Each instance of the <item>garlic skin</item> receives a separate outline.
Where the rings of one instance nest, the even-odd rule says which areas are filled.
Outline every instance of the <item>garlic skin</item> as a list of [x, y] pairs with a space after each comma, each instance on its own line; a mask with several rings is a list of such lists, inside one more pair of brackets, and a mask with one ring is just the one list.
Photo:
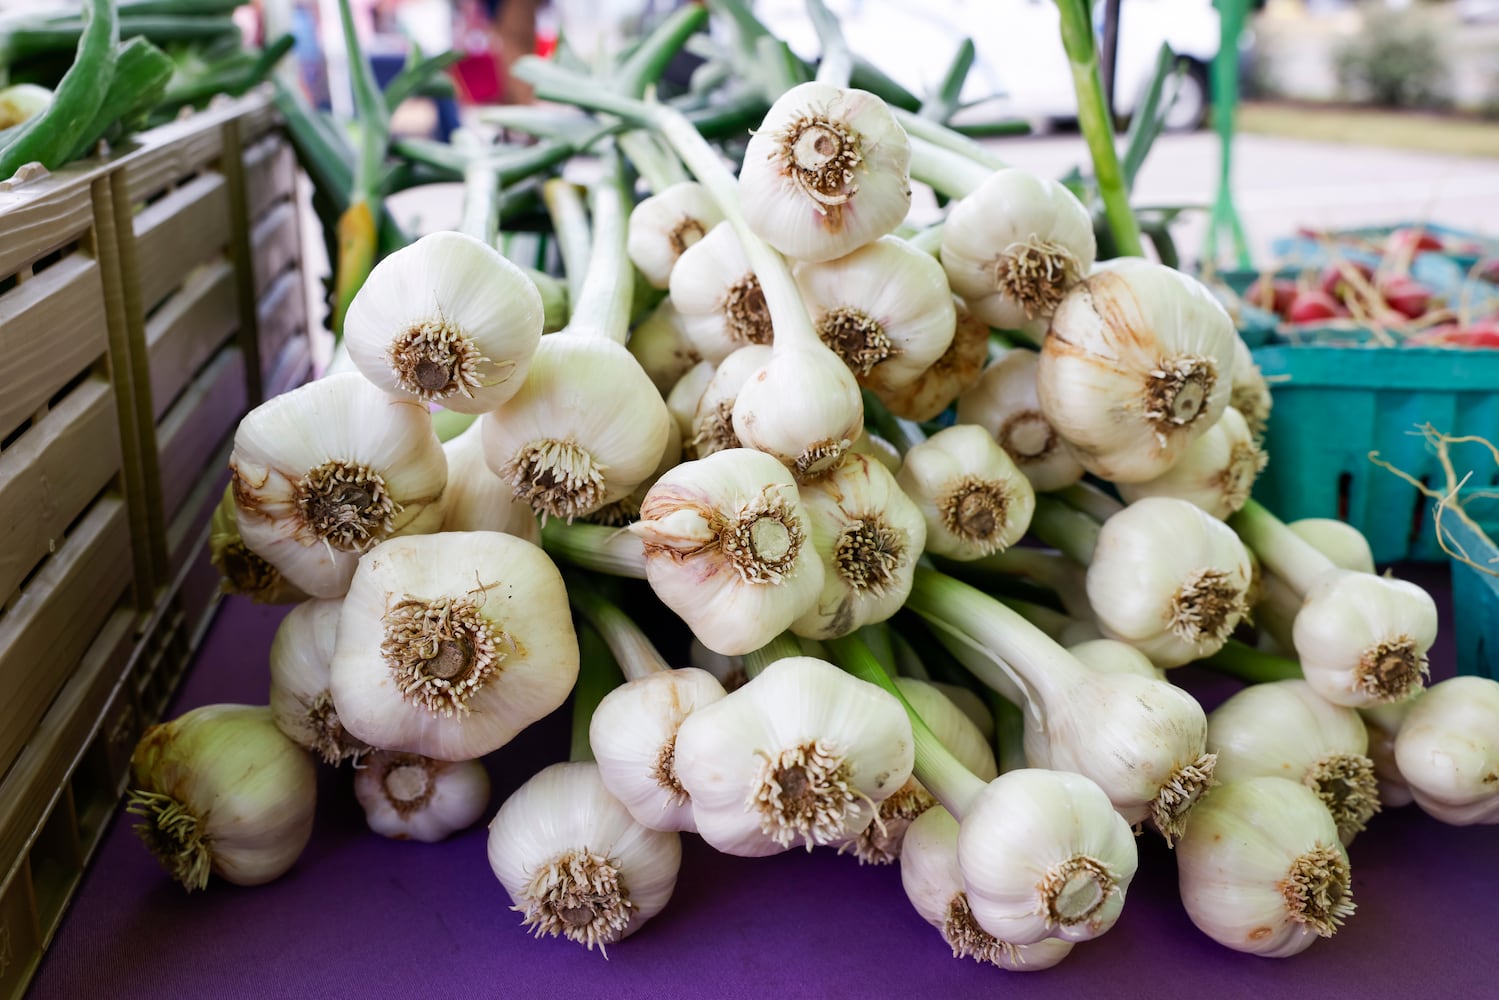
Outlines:
[[1257, 777], [1218, 786], [1199, 803], [1176, 850], [1181, 898], [1190, 919], [1204, 934], [1228, 948], [1265, 957], [1288, 957], [1302, 952], [1319, 937], [1330, 937], [1354, 911], [1348, 858], [1331, 815], [1314, 792], [1300, 783], [1277, 777]]
[[698, 355], [715, 366], [736, 349], [751, 345], [767, 345], [773, 342], [773, 328], [770, 313], [758, 279], [730, 223], [719, 224], [682, 254], [671, 272], [670, 299], [676, 309], [686, 338]]
[[1399, 769], [1395, 754], [1395, 743], [1398, 732], [1411, 702], [1407, 701], [1366, 707], [1358, 710], [1367, 732], [1369, 744], [1368, 755], [1373, 762], [1378, 783], [1380, 805], [1385, 808], [1396, 808], [1410, 805], [1415, 800], [1409, 786]]
[[950, 348], [957, 321], [953, 298], [940, 265], [930, 256], [895, 236], [885, 236], [837, 259], [796, 267], [795, 278], [819, 338], [851, 368], [861, 385], [895, 391], [910, 385]]
[[587, 336], [563, 332], [546, 337], [538, 348], [525, 383], [513, 398], [481, 419], [483, 445], [488, 466], [539, 514], [570, 519], [588, 514], [633, 492], [655, 469], [668, 442], [670, 414], [655, 387], [624, 346], [601, 336]]
[[285, 580], [280, 571], [248, 548], [239, 534], [232, 482], [226, 486], [220, 502], [215, 508], [210, 521], [209, 553], [210, 563], [221, 573], [220, 592], [248, 596], [255, 604], [286, 604], [299, 603], [308, 599], [307, 595]]
[[698, 401], [688, 442], [693, 456], [698, 459], [725, 449], [744, 447], [734, 430], [732, 415], [737, 396], [746, 382], [773, 357], [773, 349], [767, 345], [753, 345], [737, 349], [720, 362]]
[[281, 573], [287, 582], [313, 597], [336, 598], [346, 592], [361, 554], [388, 537], [437, 531], [442, 519], [441, 500], [447, 477], [446, 461], [425, 404], [391, 398], [356, 372], [327, 376], [265, 401], [240, 421], [230, 461], [238, 527], [245, 545]]
[[973, 919], [958, 860], [959, 822], [942, 806], [933, 806], [912, 821], [906, 831], [900, 858], [902, 885], [911, 904], [925, 920], [940, 931], [956, 958], [968, 957], [1010, 971], [1040, 971], [1055, 966], [1074, 948], [1073, 942], [1050, 937], [1030, 945], [1016, 945], [994, 938]]
[[981, 426], [991, 434], [1024, 474], [1036, 491], [1047, 492], [1071, 485], [1082, 478], [1085, 470], [1042, 411], [1035, 385], [1040, 354], [1030, 349], [1014, 348], [1003, 353], [986, 367], [978, 381], [959, 396], [957, 403], [957, 423]]
[[1250, 434], [1257, 443], [1262, 442], [1267, 429], [1272, 406], [1272, 396], [1271, 391], [1263, 375], [1253, 358], [1252, 352], [1242, 337], [1236, 335], [1234, 346], [1234, 373], [1232, 378], [1229, 405], [1243, 416]]
[[507, 799], [489, 825], [488, 852], [490, 867], [535, 936], [560, 936], [607, 953], [607, 946], [631, 935], [665, 907], [673, 891], [681, 861], [680, 836], [642, 827], [607, 791], [592, 761], [553, 764], [532, 777]]
[[727, 655], [742, 655], [763, 646], [811, 608], [823, 586], [823, 567], [812, 542], [811, 524], [789, 471], [771, 457], [748, 449], [732, 449], [677, 466], [659, 478], [642, 503], [640, 519], [627, 529], [643, 541], [648, 581], [659, 599], [674, 611], [709, 649]]
[[778, 659], [737, 691], [688, 715], [677, 732], [675, 763], [678, 779], [690, 796], [699, 834], [717, 851], [742, 857], [760, 857], [781, 853], [800, 843], [811, 847], [837, 843], [857, 834], [873, 820], [880, 803], [904, 785], [914, 763], [914, 742], [905, 710], [892, 695], [822, 660], [801, 656]]
[[842, 256], [894, 230], [906, 216], [911, 204], [909, 139], [884, 102], [872, 93], [813, 81], [790, 88], [775, 101], [747, 144], [739, 177], [740, 203], [749, 228], [783, 255], [799, 261], [825, 261]]
[[1220, 649], [1247, 610], [1246, 596], [1253, 570], [1245, 547], [1233, 530], [1186, 500], [1150, 496], [1129, 505], [1103, 524], [1086, 578], [1087, 597], [1106, 636], [1132, 643], [1161, 667], [1174, 667], [1200, 659]]
[[330, 687], [330, 674], [342, 599], [309, 600], [292, 609], [277, 628], [269, 656], [270, 678], [269, 703], [277, 729], [300, 746], [317, 754], [326, 764], [335, 765], [348, 758], [357, 765], [370, 748], [343, 728], [333, 703]]
[[631, 331], [626, 346], [663, 397], [667, 397], [678, 380], [690, 369], [702, 359], [687, 337], [676, 308], [668, 297]]
[[920, 509], [927, 526], [927, 549], [934, 554], [957, 560], [972, 560], [1004, 550], [1019, 540], [1028, 527], [1035, 508], [1035, 495], [1030, 483], [984, 428], [960, 424], [944, 429], [908, 451], [896, 481]]
[[1174, 465], [1155, 478], [1140, 483], [1121, 483], [1117, 489], [1127, 504], [1150, 496], [1167, 496], [1187, 500], [1216, 518], [1224, 519], [1242, 507], [1249, 497], [1256, 478], [1267, 463], [1267, 455], [1257, 444], [1244, 418], [1236, 409], [1229, 407], [1211, 428], [1188, 446]]
[[363, 557], [341, 611], [331, 675], [332, 695], [341, 721], [348, 731], [371, 746], [449, 761], [474, 759], [496, 749], [564, 702], [578, 675], [578, 649], [562, 578], [542, 549], [512, 536], [494, 532], [455, 532], [391, 540]]
[[1315, 792], [1332, 813], [1342, 843], [1347, 846], [1380, 808], [1373, 763], [1367, 755], [1368, 736], [1356, 710], [1331, 704], [1318, 696], [1304, 680], [1288, 680], [1253, 685], [1237, 692], [1211, 714], [1208, 721], [1208, 749], [1219, 756], [1215, 774], [1221, 784], [1269, 775], [1300, 781]]
[[1476, 676], [1458, 676], [1432, 686], [1413, 701], [1395, 739], [1395, 758], [1417, 804], [1435, 819], [1454, 825], [1499, 824], [1499, 682]]
[[[1373, 555], [1367, 540], [1358, 529], [1342, 521], [1328, 518], [1307, 518], [1286, 524], [1290, 529], [1341, 568], [1371, 574], [1376, 573]], [[1281, 577], [1262, 568], [1260, 576], [1260, 596], [1254, 602], [1253, 621], [1263, 635], [1268, 634], [1282, 651], [1294, 653], [1293, 624], [1303, 602], [1302, 596]]]
[[474, 414], [487, 412], [510, 398], [521, 386], [542, 334], [544, 310], [540, 292], [521, 269], [482, 241], [454, 230], [429, 234], [379, 260], [350, 304], [344, 330], [349, 356], [362, 374], [386, 394]]
[[474, 824], [488, 808], [490, 781], [482, 764], [474, 760], [455, 762], [436, 761], [419, 755], [376, 750], [355, 772], [354, 790], [371, 830], [387, 838], [435, 843]]
[[[986, 746], [994, 741], [996, 725], [993, 714], [980, 696], [968, 687], [936, 681], [925, 682], [939, 691], [968, 717], [978, 729]], [[972, 770], [977, 770], [977, 766], [959, 755]], [[897, 678], [897, 685], [902, 684], [901, 680]]]
[[620, 527], [638, 519], [641, 505], [650, 488], [661, 475], [673, 468], [683, 460], [683, 443], [674, 419], [668, 422], [668, 442], [655, 470], [630, 494], [587, 515], [584, 520], [589, 523]]
[[1225, 310], [1199, 282], [1179, 271], [1137, 258], [1121, 258], [1098, 265], [1090, 277], [1071, 288], [1058, 307], [1043, 344], [1037, 375], [1038, 396], [1047, 419], [1071, 446], [1087, 471], [1118, 484], [1151, 480], [1173, 465], [1192, 442], [1217, 422], [1228, 404], [1234, 368], [1235, 330]]
[[276, 728], [269, 707], [221, 704], [200, 707], [145, 730], [131, 757], [130, 789], [126, 811], [143, 819], [134, 830], [171, 876], [189, 891], [206, 887], [211, 872], [236, 885], [258, 885], [274, 880], [292, 867], [311, 837], [316, 799], [316, 773], [311, 757]]
[[1016, 945], [1030, 945], [1051, 938], [1074, 942], [1090, 940], [1107, 932], [1117, 920], [1139, 861], [1133, 834], [1098, 786], [1077, 774], [1026, 767], [1003, 774], [990, 782], [965, 812], [958, 835], [958, 861], [973, 918], [988, 934]]
[[823, 564], [823, 588], [813, 607], [791, 624], [792, 632], [805, 638], [822, 639], [847, 635], [866, 624], [888, 620], [902, 606], [911, 589], [915, 565], [924, 550], [928, 530], [921, 511], [900, 489], [894, 476], [880, 463], [860, 455], [849, 455], [838, 470], [800, 489], [801, 502], [810, 520], [812, 545]]
[[830, 350], [789, 347], [777, 351], [740, 389], [731, 414], [735, 433], [745, 446], [770, 454], [792, 471], [798, 481], [809, 481], [836, 469], [863, 429], [863, 404], [858, 385], [849, 369]]
[[682, 723], [693, 711], [724, 698], [726, 688], [711, 673], [691, 667], [659, 671], [623, 684], [606, 695], [595, 710], [589, 728], [589, 738], [603, 784], [640, 824], [652, 830], [697, 832], [690, 798], [675, 774], [676, 735]]
[[460, 434], [443, 445], [448, 465], [448, 482], [444, 497], [443, 532], [468, 531], [493, 531], [513, 535], [535, 544], [540, 545], [540, 526], [533, 510], [517, 499], [512, 489], [490, 469], [485, 458], [481, 423], [475, 422]]
[[680, 437], [685, 445], [694, 435], [694, 423], [698, 405], [716, 371], [715, 365], [706, 361], [701, 361], [694, 365], [678, 379], [666, 397], [668, 410], [677, 426]]
[[941, 261], [953, 291], [964, 298], [977, 316], [991, 326], [1010, 330], [1052, 315], [1068, 289], [1089, 273], [1098, 254], [1091, 216], [1075, 195], [1059, 182], [1015, 168], [997, 170], [975, 190], [952, 207], [941, 233]]
[[1358, 708], [1405, 698], [1421, 688], [1429, 671], [1426, 655], [1437, 633], [1437, 615], [1434, 601], [1423, 589], [1404, 581], [1339, 569], [1326, 573], [1309, 588], [1292, 628], [1293, 643], [1306, 679], [1318, 695], [1335, 704]]
[[877, 461], [893, 474], [898, 473], [902, 460], [899, 450], [890, 442], [869, 432], [867, 427], [860, 436], [850, 447], [850, 454], [864, 455]]
[[922, 422], [934, 419], [950, 406], [954, 399], [975, 384], [981, 375], [988, 356], [989, 344], [989, 327], [970, 312], [962, 300], [954, 298], [956, 322], [953, 338], [946, 351], [930, 366], [909, 384], [896, 389], [872, 387], [878, 398], [895, 415], [905, 419]]
[[1088, 669], [1102, 673], [1127, 674], [1159, 681], [1166, 681], [1166, 672], [1135, 647], [1127, 643], [1109, 639], [1092, 639], [1069, 645], [1067, 650]]
[[680, 256], [724, 219], [715, 201], [699, 183], [684, 181], [670, 186], [642, 200], [631, 211], [628, 222], [627, 253], [633, 264], [653, 288], [668, 289], [672, 271]]

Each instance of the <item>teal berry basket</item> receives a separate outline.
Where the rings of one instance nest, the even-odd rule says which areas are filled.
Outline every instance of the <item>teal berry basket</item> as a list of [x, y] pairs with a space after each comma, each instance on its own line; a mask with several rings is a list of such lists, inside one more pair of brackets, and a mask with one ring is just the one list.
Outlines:
[[1459, 672], [1499, 680], [1499, 574], [1499, 548], [1492, 539], [1499, 531], [1499, 502], [1490, 496], [1466, 501], [1464, 508], [1477, 524], [1476, 529], [1455, 516], [1443, 517], [1443, 531], [1451, 549], [1466, 556], [1471, 563], [1455, 557], [1450, 560], [1451, 571], [1455, 645]]
[[[1367, 346], [1357, 343], [1368, 331], [1328, 330], [1295, 344], [1275, 344], [1254, 349], [1254, 359], [1272, 388], [1273, 406], [1264, 444], [1271, 460], [1255, 486], [1254, 496], [1287, 522], [1312, 516], [1345, 519], [1364, 533], [1379, 564], [1405, 560], [1440, 562], [1447, 558], [1436, 538], [1431, 516], [1433, 502], [1420, 489], [1369, 460], [1370, 452], [1434, 489], [1447, 481], [1442, 465], [1417, 428], [1429, 424], [1453, 436], [1477, 435], [1493, 439], [1499, 431], [1499, 351]], [[1472, 489], [1499, 489], [1499, 469], [1467, 484]]]
[[1465, 273], [1482, 261], [1499, 257], [1499, 238], [1434, 223], [1405, 222], [1376, 226], [1329, 230], [1325, 234], [1325, 239], [1302, 235], [1281, 238], [1271, 244], [1272, 252], [1279, 258], [1300, 262], [1321, 262], [1328, 254], [1326, 242], [1330, 242], [1344, 252], [1352, 250], [1379, 255], [1376, 246], [1395, 231], [1401, 229], [1419, 229], [1436, 237], [1451, 246], [1439, 251], [1423, 251], [1420, 257], [1431, 256], [1448, 259]]

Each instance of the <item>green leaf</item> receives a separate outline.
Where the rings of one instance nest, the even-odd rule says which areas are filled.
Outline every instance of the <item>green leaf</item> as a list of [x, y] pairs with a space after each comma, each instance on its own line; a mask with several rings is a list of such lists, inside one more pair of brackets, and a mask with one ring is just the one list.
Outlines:
[[1162, 128], [1167, 107], [1162, 107], [1161, 102], [1168, 79], [1174, 84], [1184, 69], [1169, 46], [1163, 43], [1159, 51], [1156, 63], [1145, 97], [1133, 117], [1127, 135], [1126, 150], [1121, 166], [1126, 190], [1132, 192], [1137, 175]]

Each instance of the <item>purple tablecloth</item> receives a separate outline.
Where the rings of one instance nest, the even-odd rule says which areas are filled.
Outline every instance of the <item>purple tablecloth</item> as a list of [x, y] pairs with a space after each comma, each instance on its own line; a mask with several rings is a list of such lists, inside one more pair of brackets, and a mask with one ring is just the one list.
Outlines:
[[[917, 917], [902, 893], [897, 867], [861, 867], [849, 856], [798, 851], [754, 862], [717, 855], [693, 837], [684, 837], [684, 862], [669, 908], [605, 957], [560, 939], [530, 939], [487, 865], [483, 825], [438, 846], [389, 841], [367, 831], [350, 786], [350, 771], [323, 770], [315, 837], [293, 871], [274, 884], [246, 890], [214, 880], [206, 892], [187, 895], [160, 871], [124, 821], [111, 827], [34, 981], [34, 1000], [189, 997], [368, 998], [559, 996], [776, 998], [949, 997], [1009, 992], [1028, 998], [1278, 998], [1400, 997], [1404, 1000], [1499, 997], [1499, 828], [1443, 826], [1410, 807], [1379, 816], [1351, 847], [1357, 912], [1337, 936], [1290, 960], [1262, 960], [1223, 949], [1195, 930], [1178, 903], [1173, 857], [1153, 834], [1141, 838], [1141, 866], [1116, 929], [1045, 973], [1011, 974], [951, 957], [938, 933]], [[284, 609], [256, 607], [234, 598], [220, 612], [172, 713], [209, 702], [265, 702], [268, 647]], [[567, 754], [566, 720], [560, 711], [495, 755], [492, 810], [527, 776]], [[1436, 651], [1437, 676], [1451, 673], [1450, 642]], [[1215, 702], [1225, 689], [1197, 677], [1191, 685]]]

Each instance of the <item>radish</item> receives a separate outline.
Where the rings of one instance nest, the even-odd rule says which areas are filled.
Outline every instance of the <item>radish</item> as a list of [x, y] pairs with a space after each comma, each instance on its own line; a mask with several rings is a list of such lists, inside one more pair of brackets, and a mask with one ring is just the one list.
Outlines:
[[1292, 323], [1307, 323], [1347, 316], [1348, 312], [1339, 302], [1330, 295], [1322, 291], [1309, 289], [1298, 293], [1288, 308], [1285, 318]]
[[1387, 239], [1386, 245], [1388, 254], [1407, 252], [1442, 251], [1444, 244], [1440, 238], [1419, 227], [1408, 227], [1394, 230]]
[[1379, 281], [1378, 289], [1388, 306], [1406, 318], [1415, 319], [1425, 314], [1431, 308], [1432, 292], [1424, 286], [1410, 278], [1403, 276], [1386, 276]]
[[1268, 275], [1263, 275], [1247, 289], [1244, 298], [1249, 304], [1284, 316], [1297, 293], [1296, 283], [1291, 279], [1283, 278], [1272, 278]]
[[1346, 275], [1351, 271], [1355, 272], [1372, 285], [1374, 281], [1374, 271], [1370, 266], [1361, 262], [1347, 261], [1338, 264], [1328, 265], [1321, 274], [1318, 287], [1321, 292], [1342, 303], [1346, 303], [1351, 295], [1355, 294], [1356, 288]]

